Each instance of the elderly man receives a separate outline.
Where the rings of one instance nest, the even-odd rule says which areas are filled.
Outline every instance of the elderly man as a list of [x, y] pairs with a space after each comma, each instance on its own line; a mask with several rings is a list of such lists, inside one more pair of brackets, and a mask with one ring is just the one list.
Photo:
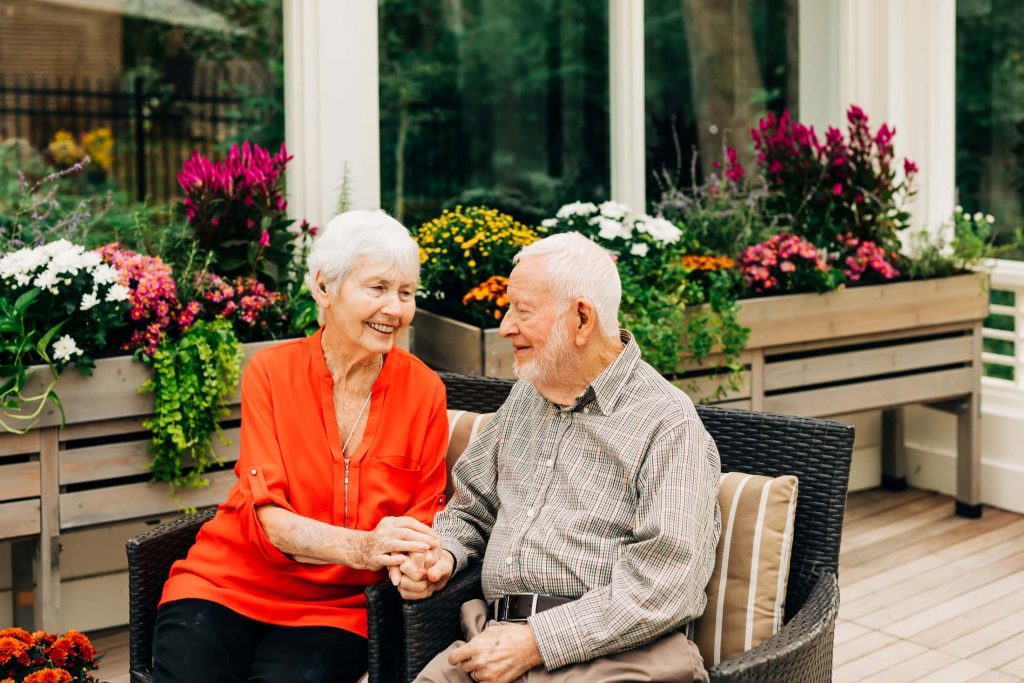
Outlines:
[[518, 381], [501, 409], [456, 464], [453, 474], [458, 492], [434, 524], [443, 546], [436, 558], [412, 558], [391, 573], [406, 599], [426, 598], [471, 561], [483, 558], [482, 586], [490, 607], [476, 600], [463, 606], [462, 619], [467, 642], [458, 641], [429, 664], [417, 681], [706, 681], [708, 677], [697, 649], [679, 630], [703, 612], [721, 524], [717, 498], [720, 464], [716, 446], [698, 418], [691, 400], [642, 360], [635, 340], [616, 323], [622, 285], [610, 254], [576, 232], [548, 237], [521, 250], [508, 282], [509, 307], [499, 331], [513, 342]]

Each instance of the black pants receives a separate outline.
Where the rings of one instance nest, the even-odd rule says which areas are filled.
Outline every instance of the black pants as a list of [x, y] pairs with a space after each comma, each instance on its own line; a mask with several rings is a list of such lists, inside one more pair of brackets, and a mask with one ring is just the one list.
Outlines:
[[275, 626], [250, 619], [214, 602], [197, 599], [185, 599], [168, 603], [159, 609], [154, 632], [154, 683], [353, 683], [367, 670], [367, 644], [364, 638], [342, 629], [316, 626], [302, 627]]

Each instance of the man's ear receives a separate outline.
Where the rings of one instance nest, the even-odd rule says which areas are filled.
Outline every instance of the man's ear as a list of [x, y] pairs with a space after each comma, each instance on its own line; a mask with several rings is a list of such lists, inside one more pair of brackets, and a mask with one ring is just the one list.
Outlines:
[[597, 322], [596, 311], [589, 299], [583, 298], [578, 298], [575, 304], [575, 319], [576, 317], [575, 341], [578, 346], [583, 346], [590, 339], [597, 327]]

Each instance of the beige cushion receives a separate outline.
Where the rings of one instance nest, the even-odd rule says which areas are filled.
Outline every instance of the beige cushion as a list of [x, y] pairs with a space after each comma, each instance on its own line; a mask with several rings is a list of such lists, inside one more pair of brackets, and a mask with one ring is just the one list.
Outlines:
[[719, 497], [722, 519], [722, 530], [713, 574], [707, 588], [708, 601], [704, 614], [695, 622], [692, 634], [708, 668], [755, 647], [778, 631], [782, 624], [792, 542], [798, 483], [795, 476], [769, 477], [734, 472], [722, 474]]
[[454, 489], [451, 473], [455, 463], [470, 443], [493, 417], [493, 413], [482, 414], [471, 412], [455, 410], [448, 410], [449, 434], [449, 444], [446, 454], [447, 482], [445, 494], [447, 499], [450, 499]]

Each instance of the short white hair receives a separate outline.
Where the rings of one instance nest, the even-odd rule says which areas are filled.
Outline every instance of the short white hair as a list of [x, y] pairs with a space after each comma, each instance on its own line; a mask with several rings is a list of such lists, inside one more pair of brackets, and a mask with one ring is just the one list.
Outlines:
[[557, 298], [555, 302], [568, 306], [575, 298], [584, 297], [591, 301], [595, 309], [600, 328], [605, 336], [615, 339], [619, 337], [618, 311], [622, 293], [619, 273], [610, 253], [606, 250], [578, 232], [566, 232], [547, 237], [522, 248], [512, 260], [517, 264], [526, 258], [543, 256], [550, 279], [551, 290]]
[[321, 274], [325, 282], [335, 291], [362, 259], [382, 265], [396, 267], [402, 275], [418, 281], [420, 268], [419, 247], [402, 224], [381, 210], [355, 210], [343, 213], [332, 219], [314, 240], [307, 261], [306, 283], [311, 292], [315, 287], [317, 275]]

